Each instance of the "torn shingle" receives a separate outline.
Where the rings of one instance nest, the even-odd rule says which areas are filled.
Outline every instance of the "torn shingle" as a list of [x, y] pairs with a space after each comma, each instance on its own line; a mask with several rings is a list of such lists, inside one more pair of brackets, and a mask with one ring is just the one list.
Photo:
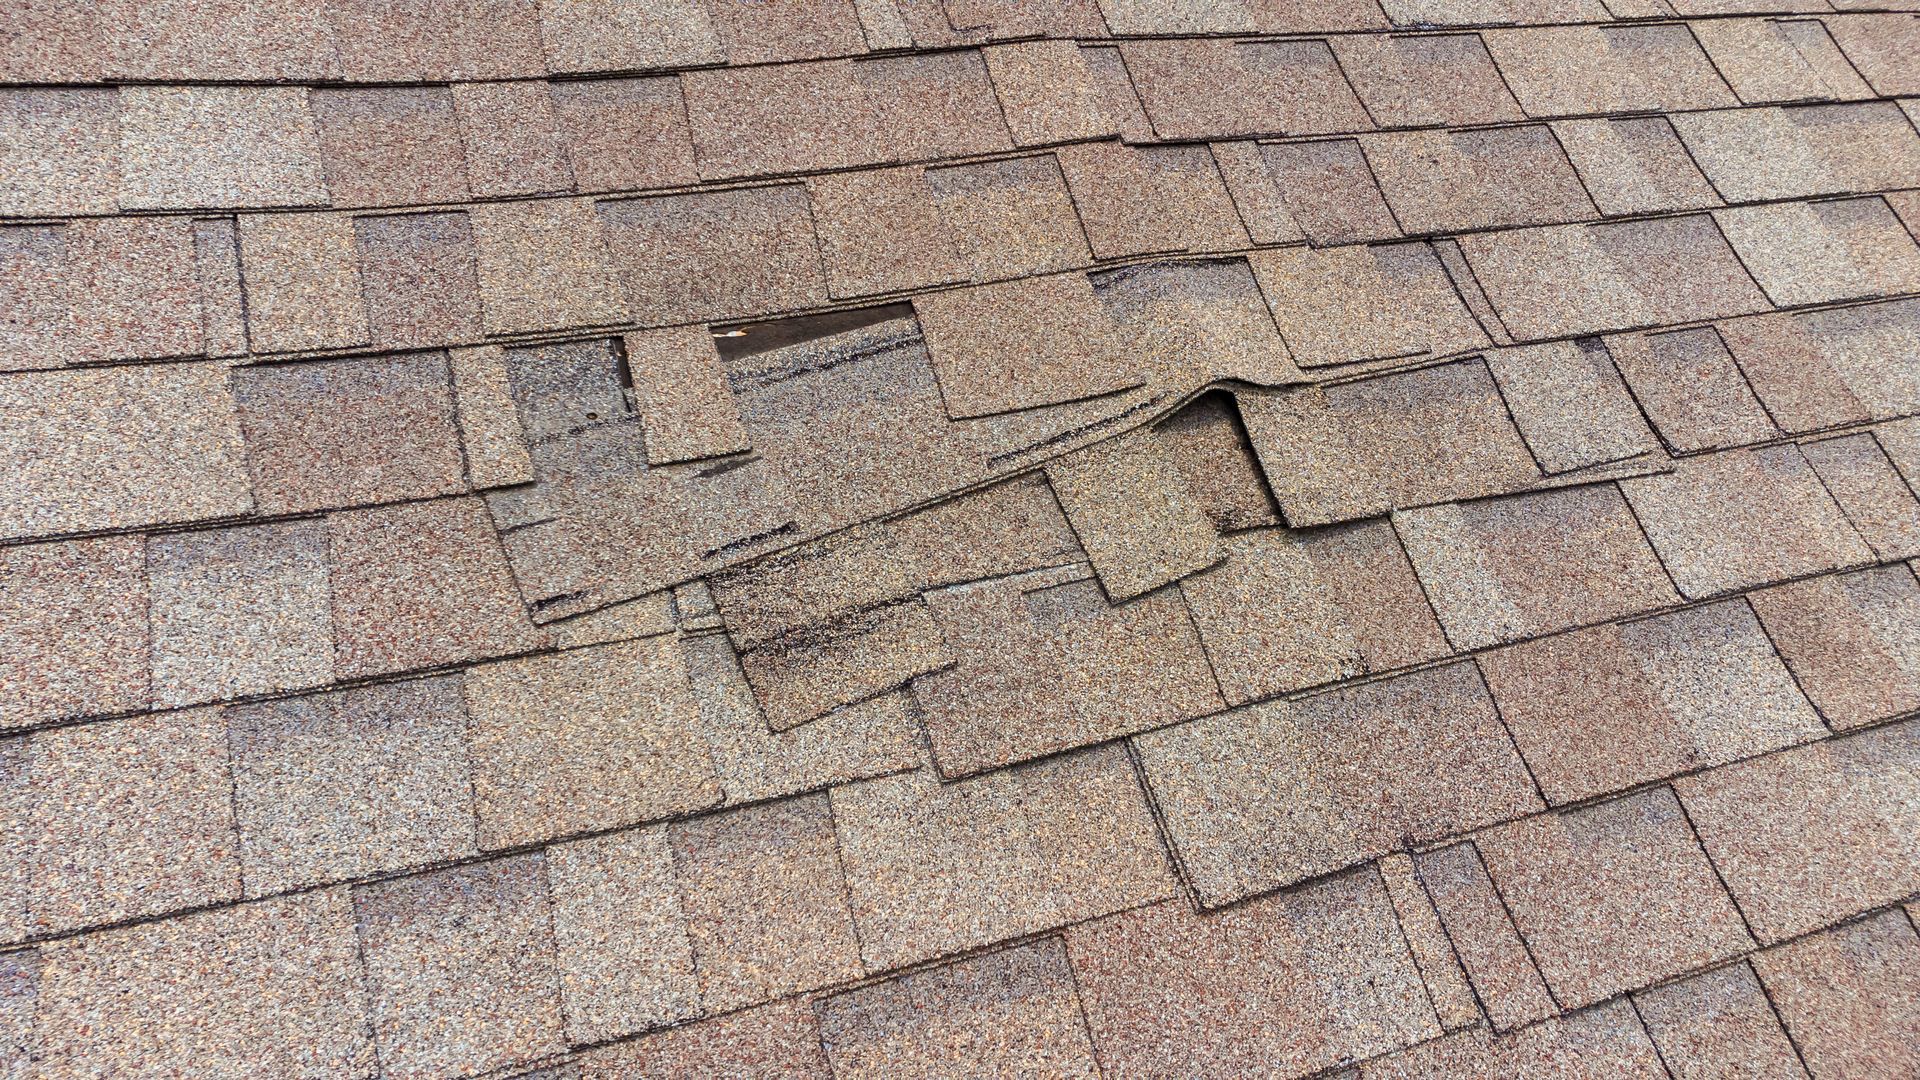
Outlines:
[[473, 232], [464, 212], [356, 218], [354, 226], [372, 343], [379, 348], [423, 347], [479, 339], [483, 334]]
[[564, 148], [579, 189], [584, 192], [639, 189], [695, 183], [698, 178], [680, 83], [674, 77], [553, 82], [548, 87]]
[[810, 626], [796, 635], [746, 652], [740, 659], [747, 678], [752, 685], [769, 727], [781, 733], [844, 706], [858, 703], [906, 684], [912, 678], [949, 666], [954, 659], [937, 620], [916, 599], [903, 603], [867, 611], [847, 620]]
[[469, 197], [465, 151], [451, 91], [444, 87], [315, 88], [310, 95], [331, 204], [338, 207], [399, 205], [461, 201]]
[[1137, 384], [1120, 361], [1113, 323], [1084, 274], [1071, 273], [940, 292], [916, 298], [914, 306], [950, 417], [974, 417], [1099, 396]]
[[1090, 275], [1096, 294], [1113, 318], [1122, 355], [1131, 357], [1129, 365], [1161, 392], [1188, 393], [1192, 388], [1223, 380], [1238, 380], [1268, 387], [1303, 381], [1246, 260], [1234, 258], [1202, 261], [1184, 260], [1119, 267]]
[[1387, 128], [1479, 124], [1518, 121], [1524, 117], [1477, 34], [1409, 36], [1345, 35], [1331, 39], [1335, 55], [1373, 119]]
[[1858, 727], [1920, 710], [1920, 587], [1909, 568], [1891, 566], [1809, 580], [1759, 591], [1749, 597], [1767, 632], [1802, 689], [1833, 727], [1843, 729]]
[[239, 227], [250, 342], [256, 351], [279, 352], [359, 346], [369, 343], [370, 337], [353, 220], [344, 214], [277, 214], [242, 216]]
[[543, 80], [457, 84], [452, 88], [453, 102], [460, 121], [470, 185], [475, 197], [488, 198], [574, 190], [574, 182], [552, 98]]
[[1216, 534], [1157, 441], [1143, 433], [1100, 444], [1050, 463], [1046, 473], [1109, 598], [1117, 603], [1139, 596], [1215, 564], [1221, 556]]
[[548, 67], [555, 73], [656, 69], [723, 62], [727, 59], [707, 4], [701, 0], [652, 0], [644, 4], [609, 4], [588, 0], [543, 0], [539, 5], [540, 32]]
[[554, 937], [569, 1038], [575, 1042], [597, 1042], [696, 1016], [700, 1011], [695, 965], [667, 830], [657, 827], [615, 833], [548, 847], [547, 872], [552, 891]]
[[1317, 251], [1282, 249], [1250, 254], [1249, 261], [1298, 364], [1308, 367], [1426, 354], [1443, 355], [1484, 346], [1489, 340], [1460, 299], [1433, 250], [1425, 244], [1413, 243], [1365, 247], [1347, 247]]
[[810, 1004], [800, 999], [791, 999], [666, 1030], [635, 1040], [594, 1048], [581, 1057], [582, 1080], [668, 1080], [697, 1075], [723, 1075], [741, 1080], [827, 1080], [831, 1077]]
[[910, 290], [967, 280], [971, 275], [920, 167], [824, 175], [808, 180], [807, 191], [831, 295], [837, 298]]
[[0, 728], [15, 728], [49, 720], [133, 710], [147, 703], [149, 641], [146, 552], [139, 537], [115, 537], [0, 548], [0, 701]]
[[1707, 1080], [1731, 1075], [1805, 1077], [1800, 1061], [1751, 966], [1739, 963], [1635, 994], [1633, 1001], [1661, 1055], [1677, 1080]]
[[612, 261], [635, 316], [647, 323], [744, 318], [821, 304], [828, 298], [805, 187], [796, 184], [604, 202], [597, 207]]
[[1079, 144], [1057, 153], [1093, 254], [1104, 259], [1162, 252], [1239, 250], [1247, 245], [1247, 237], [1209, 151], [1203, 146], [1178, 145], [1135, 148], [1113, 143]]
[[[1505, 1032], [1553, 1016], [1559, 1008], [1496, 890], [1474, 845], [1468, 841], [1415, 856], [1417, 875], [1427, 891], [1494, 1031]], [[1408, 1076], [1432, 1074], [1415, 1069]]]
[[623, 340], [650, 465], [661, 465], [738, 453], [750, 449], [747, 433], [742, 424], [710, 332], [696, 326], [623, 335]]
[[1753, 962], [1810, 1072], [1817, 1076], [1893, 1076], [1920, 1069], [1920, 976], [1915, 975], [1920, 946], [1912, 921], [1893, 910], [1855, 924], [1835, 928], [1757, 955]]
[[1601, 213], [1610, 216], [1703, 208], [1720, 204], [1720, 197], [1698, 168], [1667, 116], [1582, 119], [1556, 121], [1551, 127]]
[[1409, 132], [1369, 136], [1361, 142], [1398, 223], [1410, 234], [1454, 232], [1586, 220], [1598, 214], [1560, 145], [1546, 125], [1536, 124], [1453, 132]]
[[1800, 450], [1854, 527], [1881, 561], [1920, 557], [1920, 503], [1872, 434], [1865, 431], [1854, 435], [1803, 444]]
[[539, 200], [477, 205], [469, 212], [478, 251], [478, 273], [486, 326], [489, 333], [502, 334], [615, 323], [628, 317], [592, 205], [582, 200]]
[[1259, 151], [1267, 182], [1275, 187], [1294, 228], [1316, 247], [1400, 237], [1401, 229], [1387, 205], [1358, 141], [1350, 139], [1330, 139], [1303, 142], [1259, 144]]
[[1627, 112], [1660, 112], [1734, 106], [1735, 98], [1684, 23], [1640, 25], [1534, 27], [1486, 31], [1482, 37], [1515, 96], [1530, 116], [1541, 117]]
[[262, 207], [316, 205], [328, 201], [319, 143], [304, 87], [131, 86], [120, 89], [120, 207], [127, 210], [215, 207]]
[[1607, 338], [1606, 349], [1643, 410], [1668, 446], [1683, 452], [1719, 449], [1771, 439], [1778, 431], [1718, 333], [1710, 327]]
[[1116, 136], [1118, 124], [1106, 114], [1103, 94], [1078, 43], [1069, 41], [1035, 41], [989, 47], [982, 53], [1010, 132], [1017, 146], [1032, 146]]
[[0, 182], [0, 213], [14, 216], [110, 213], [116, 209], [120, 180], [119, 100], [113, 89], [10, 89], [0, 92]]
[[928, 170], [926, 176], [949, 230], [978, 281], [1080, 268], [1093, 260], [1058, 163], [1052, 155], [1013, 158]]
[[1780, 306], [1799, 306], [1920, 290], [1920, 249], [1881, 197], [1805, 203], [1786, 203], [1715, 211], [1715, 217], [1730, 243], [1770, 297]]
[[1316, 40], [1245, 42], [1198, 39], [1161, 39], [1123, 42], [1120, 51], [1158, 137], [1167, 141], [1269, 135], [1303, 135], [1364, 130], [1372, 126], [1325, 41]]

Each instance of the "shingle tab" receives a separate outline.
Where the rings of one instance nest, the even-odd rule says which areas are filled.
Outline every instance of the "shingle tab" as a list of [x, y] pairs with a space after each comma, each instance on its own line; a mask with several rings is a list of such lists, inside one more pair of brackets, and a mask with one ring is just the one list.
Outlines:
[[1920, 76], [1915, 73], [1909, 60], [1920, 41], [1920, 19], [1910, 13], [1837, 15], [1822, 20], [1853, 66], [1880, 95], [1920, 95]]
[[1806, 100], [1866, 98], [1874, 95], [1840, 50], [1821, 22], [1814, 19], [1726, 19], [1697, 21], [1689, 25], [1715, 65], [1742, 100], [1750, 104]]
[[1920, 301], [1900, 301], [1801, 313], [1766, 315], [1719, 324], [1721, 335], [1771, 416], [1788, 432], [1800, 432], [1910, 414], [1920, 410], [1920, 306]]
[[469, 196], [464, 147], [451, 91], [444, 87], [314, 88], [308, 97], [316, 124], [331, 204], [341, 207], [398, 205], [460, 201]]
[[1103, 259], [1162, 252], [1238, 250], [1247, 246], [1247, 239], [1215, 162], [1205, 146], [1183, 145], [1134, 148], [1114, 143], [1080, 144], [1057, 153], [1093, 254]]
[[1641, 335], [1618, 336], [1607, 339], [1607, 350], [1643, 410], [1668, 446], [1681, 452], [1720, 449], [1774, 438], [1778, 431], [1721, 337], [1711, 326]]
[[1805, 1077], [1800, 1061], [1751, 966], [1739, 963], [1635, 994], [1633, 1001], [1661, 1055], [1677, 1080], [1705, 1080], [1732, 1075]]
[[1920, 503], [1871, 432], [1802, 444], [1802, 453], [1852, 524], [1880, 561], [1890, 561], [1920, 556]]
[[597, 207], [612, 261], [635, 316], [645, 323], [737, 319], [819, 305], [828, 298], [805, 187], [796, 184], [604, 202]]
[[1137, 385], [1120, 359], [1113, 322], [1084, 273], [1068, 273], [941, 292], [915, 298], [914, 306], [940, 386], [947, 413], [954, 418], [976, 417], [1099, 396]]
[[116, 537], [0, 548], [0, 636], [0, 728], [15, 728], [47, 720], [135, 710], [148, 702], [149, 631], [146, 548], [138, 537]]
[[1535, 27], [1486, 31], [1482, 36], [1511, 89], [1529, 115], [1537, 117], [1729, 107], [1738, 103], [1684, 23], [1640, 25]]
[[1255, 178], [1275, 187], [1290, 226], [1316, 247], [1397, 238], [1403, 231], [1390, 210], [1358, 141], [1347, 138], [1300, 142], [1258, 144], [1261, 175]]
[[[653, 188], [695, 183], [698, 179], [680, 80], [665, 77], [554, 82], [548, 86], [566, 153], [579, 190], [585, 192]], [[620, 10], [633, 11], [640, 5], [630, 5]]]
[[502, 334], [621, 322], [628, 317], [591, 204], [578, 200], [552, 199], [476, 205], [470, 214], [478, 251], [478, 272], [486, 327], [491, 334]]
[[688, 72], [682, 80], [700, 175], [709, 179], [834, 169], [875, 163], [893, 156], [890, 145], [883, 142], [880, 121], [849, 60], [835, 60], [790, 65]]
[[451, 89], [466, 151], [467, 172], [473, 194], [480, 198], [572, 191], [574, 182], [548, 86], [543, 80], [458, 84]]
[[1125, 42], [1119, 48], [1157, 135], [1167, 141], [1260, 135], [1301, 135], [1366, 130], [1372, 125], [1325, 41], [1242, 42], [1201, 39], [1162, 39]]
[[1501, 1037], [1481, 1029], [1468, 1030], [1362, 1066], [1359, 1080], [1656, 1080], [1670, 1075], [1630, 1004], [1622, 1000], [1561, 1017]]
[[968, 280], [971, 276], [920, 167], [824, 175], [808, 180], [807, 191], [831, 294], [837, 298], [908, 290]]
[[1920, 944], [1912, 922], [1894, 910], [1855, 924], [1838, 927], [1758, 955], [1753, 962], [1809, 1069], [1817, 1076], [1893, 1076], [1920, 1068], [1920, 974]]
[[1307, 367], [1426, 354], [1444, 355], [1485, 346], [1489, 339], [1460, 299], [1436, 255], [1428, 245], [1415, 243], [1366, 247], [1346, 247], [1315, 252], [1289, 249], [1256, 252], [1248, 259], [1298, 364]]
[[368, 344], [370, 337], [353, 220], [341, 214], [244, 215], [240, 220], [240, 239], [247, 300], [247, 319], [250, 342], [257, 351], [276, 352], [350, 347]]
[[1860, 104], [1731, 110], [1676, 114], [1670, 122], [1715, 187], [1730, 203], [1870, 191], [1903, 186], [1920, 167], [1920, 138], [1894, 103], [1877, 102]]
[[555, 73], [654, 69], [722, 62], [727, 59], [707, 4], [700, 0], [652, 0], [644, 4], [607, 4], [589, 0], [544, 0], [539, 4], [540, 32], [547, 64]]
[[1715, 216], [1731, 245], [1770, 297], [1780, 306], [1801, 306], [1920, 290], [1920, 248], [1881, 197], [1818, 202], [1775, 204], [1716, 211]]
[[1605, 118], [1558, 121], [1550, 125], [1601, 213], [1610, 216], [1701, 208], [1720, 204], [1720, 197], [1701, 172], [1666, 116]]
[[1775, 646], [1803, 690], [1833, 727], [1843, 729], [1857, 727], [1920, 710], [1920, 587], [1909, 568], [1893, 566], [1817, 578], [1755, 592], [1750, 599]]
[[4, 180], [4, 193], [0, 193], [0, 213], [23, 216], [109, 213], [116, 209], [120, 180], [119, 100], [113, 89], [11, 89], [0, 91], [0, 180]]
[[1117, 122], [1106, 114], [1102, 92], [1079, 44], [1069, 41], [1035, 41], [989, 47], [982, 52], [1010, 133], [1018, 146], [1029, 146], [1110, 137], [1117, 134]]
[[1216, 534], [1164, 452], [1150, 436], [1139, 434], [1115, 439], [1050, 463], [1046, 473], [1110, 600], [1118, 603], [1147, 593], [1215, 564], [1221, 556]]
[[1345, 35], [1330, 39], [1336, 56], [1371, 117], [1385, 127], [1449, 126], [1519, 121], [1524, 116], [1477, 34], [1446, 34], [1413, 36]]
[[[1506, 1032], [1551, 1017], [1559, 1010], [1497, 891], [1475, 846], [1469, 841], [1416, 856], [1416, 872], [1432, 900], [1494, 1031]], [[1458, 1053], [1478, 1041], [1464, 1035], [1453, 1040]]]
[[951, 233], [977, 280], [1008, 278], [1078, 268], [1091, 263], [1093, 258], [1056, 158], [1052, 154], [1004, 159], [929, 170], [926, 176]]
[[630, 830], [548, 847], [547, 870], [553, 898], [553, 931], [569, 1039], [576, 1042], [596, 1042], [697, 1015], [700, 1010], [694, 957], [687, 932], [683, 895], [675, 874], [672, 848], [664, 827]]
[[1230, 380], [1271, 387], [1303, 381], [1246, 260], [1238, 258], [1210, 260], [1180, 260], [1119, 267], [1090, 274], [1095, 292], [1114, 320], [1122, 355], [1130, 357], [1129, 367], [1162, 393], [1186, 394], [1198, 386]]
[[582, 1080], [673, 1080], [692, 1075], [723, 1075], [744, 1080], [829, 1080], [831, 1074], [820, 1042], [812, 1006], [801, 999], [791, 999], [670, 1029], [635, 1040], [607, 1045], [581, 1056]]
[[125, 87], [120, 90], [121, 183], [119, 201], [123, 210], [148, 209], [316, 205], [327, 201], [318, 138], [304, 87]]
[[1409, 234], [1453, 232], [1588, 220], [1598, 214], [1561, 146], [1546, 125], [1523, 125], [1452, 132], [1405, 132], [1367, 137], [1361, 142], [1396, 219]]

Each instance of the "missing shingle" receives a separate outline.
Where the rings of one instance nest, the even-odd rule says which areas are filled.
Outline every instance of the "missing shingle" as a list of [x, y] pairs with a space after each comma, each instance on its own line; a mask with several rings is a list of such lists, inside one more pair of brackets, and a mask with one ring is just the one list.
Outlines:
[[1206, 392], [1157, 425], [1153, 430], [1216, 529], [1226, 532], [1279, 524], [1279, 507], [1262, 470], [1233, 394], [1222, 389]]
[[723, 360], [730, 362], [758, 354], [848, 332], [895, 319], [913, 317], [912, 304], [903, 302], [875, 307], [764, 321], [716, 325], [712, 329], [716, 346]]

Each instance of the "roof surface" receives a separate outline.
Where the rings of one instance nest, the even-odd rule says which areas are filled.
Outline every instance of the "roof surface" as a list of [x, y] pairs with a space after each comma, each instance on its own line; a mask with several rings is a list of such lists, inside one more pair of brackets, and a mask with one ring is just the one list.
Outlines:
[[13, 0], [0, 6], [0, 970], [0, 1076], [217, 1078], [1215, 1076], [1560, 1080], [1920, 1077], [1920, 131], [1920, 16], [1868, 0], [512, 0]]

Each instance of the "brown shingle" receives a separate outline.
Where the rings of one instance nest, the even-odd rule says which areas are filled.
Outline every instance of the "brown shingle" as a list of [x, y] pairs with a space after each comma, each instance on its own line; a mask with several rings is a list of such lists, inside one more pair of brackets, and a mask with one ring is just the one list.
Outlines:
[[399, 348], [426, 346], [474, 340], [483, 334], [473, 234], [464, 212], [356, 218], [354, 225], [372, 341], [377, 348]]
[[1256, 30], [1250, 0], [1206, 0], [1196, 3], [1169, 3], [1164, 0], [1100, 0], [1101, 12], [1116, 35], [1228, 33], [1246, 33]]
[[1711, 326], [1652, 334], [1619, 336], [1607, 339], [1607, 349], [1638, 402], [1667, 445], [1681, 452], [1719, 449], [1773, 438], [1778, 432], [1718, 333]]
[[644, 323], [657, 323], [749, 317], [820, 304], [828, 298], [805, 187], [795, 184], [604, 202], [597, 207], [614, 266], [623, 281], [634, 315]]
[[950, 417], [974, 417], [1097, 396], [1138, 384], [1120, 360], [1113, 324], [1083, 273], [1068, 273], [935, 293], [914, 299], [914, 306]]
[[1854, 67], [1880, 95], [1920, 95], [1920, 75], [1913, 70], [1910, 60], [1920, 40], [1920, 19], [1909, 13], [1846, 15], [1828, 18], [1822, 21]]
[[17, 216], [110, 213], [117, 209], [116, 196], [120, 187], [119, 158], [119, 100], [113, 89], [8, 89], [0, 94], [0, 213]]
[[1129, 143], [1154, 141], [1154, 133], [1128, 71], [1120, 49], [1116, 46], [1089, 46], [1083, 46], [1083, 56], [1101, 93], [1104, 113], [1118, 127], [1121, 138]]
[[1145, 432], [1108, 441], [1049, 463], [1046, 473], [1110, 600], [1117, 604], [1152, 591], [1217, 563], [1222, 556], [1216, 534], [1162, 448]]
[[1896, 910], [1758, 954], [1753, 961], [1808, 1068], [1817, 1076], [1865, 1077], [1902, 1075], [1920, 1069], [1920, 945], [1912, 922]]
[[832, 174], [811, 178], [806, 186], [831, 295], [838, 298], [909, 290], [967, 280], [971, 275], [920, 167]]
[[1129, 357], [1124, 369], [1145, 377], [1157, 391], [1183, 394], [1208, 383], [1233, 379], [1270, 387], [1303, 381], [1246, 260], [1237, 258], [1200, 261], [1184, 260], [1117, 267], [1090, 275], [1095, 292], [1114, 320], [1122, 355]]
[[1384, 0], [1383, 8], [1395, 26], [1427, 27], [1452, 25], [1523, 24], [1591, 21], [1608, 18], [1608, 11], [1599, 0]]
[[1155, 427], [1154, 433], [1165, 446], [1177, 470], [1215, 528], [1222, 533], [1279, 524], [1278, 509], [1249, 442], [1234, 395], [1221, 389], [1204, 393]]
[[315, 88], [310, 94], [331, 203], [337, 207], [397, 205], [461, 201], [469, 197], [465, 153], [451, 91], [444, 87]]
[[579, 189], [586, 192], [637, 189], [694, 183], [698, 180], [680, 82], [673, 78], [644, 78], [554, 82], [549, 88], [564, 147]]
[[1487, 31], [1482, 37], [1517, 99], [1530, 116], [1541, 117], [1623, 112], [1657, 112], [1734, 106], [1736, 100], [1684, 23], [1641, 25], [1540, 27]]
[[74, 335], [81, 358], [119, 359], [197, 355], [204, 351], [203, 317], [192, 226], [185, 218], [120, 218], [75, 221], [65, 229], [67, 286], [74, 301]]
[[382, 1067], [389, 1076], [411, 1078], [471, 1074], [558, 1052], [564, 1047], [547, 870], [544, 857], [537, 853], [451, 868], [355, 888], [353, 904]]
[[628, 318], [591, 203], [583, 200], [550, 199], [474, 206], [470, 214], [478, 250], [478, 272], [486, 325], [489, 333], [500, 334], [617, 323]]
[[1691, 29], [1717, 68], [1744, 102], [1751, 104], [1808, 100], [1866, 98], [1874, 94], [1847, 60], [1820, 21], [1813, 19], [1755, 19], [1702, 20], [1691, 24]]
[[1600, 118], [1558, 121], [1551, 126], [1601, 213], [1610, 216], [1690, 209], [1719, 205], [1721, 200], [1692, 159], [1667, 117]]
[[1255, 245], [1270, 245], [1302, 242], [1306, 237], [1295, 218], [1290, 199], [1296, 192], [1281, 190], [1264, 155], [1271, 145], [1248, 139], [1211, 143], [1210, 147], [1238, 212]]
[[1910, 569], [1894, 566], [1818, 578], [1755, 592], [1750, 598], [1770, 637], [1801, 687], [1832, 726], [1845, 730], [1920, 710], [1920, 590]]
[[1482, 124], [1523, 120], [1523, 114], [1477, 34], [1407, 36], [1345, 35], [1331, 39], [1335, 55], [1373, 119], [1385, 127]]
[[1920, 410], [1920, 301], [1902, 301], [1792, 314], [1774, 314], [1720, 324], [1721, 334], [1770, 414], [1786, 431], [1797, 432], [1910, 414]]
[[1730, 243], [1768, 294], [1780, 306], [1798, 306], [1920, 290], [1920, 249], [1883, 199], [1876, 197], [1822, 202], [1775, 204], [1718, 211], [1714, 214]]
[[1671, 121], [1694, 158], [1726, 199], [1736, 202], [1870, 191], [1901, 186], [1920, 168], [1920, 138], [1897, 107], [1886, 101], [1859, 104], [1717, 111], [1676, 115]]
[[48, 720], [133, 710], [147, 704], [149, 635], [145, 546], [136, 536], [0, 548], [0, 644], [0, 728], [13, 728]]
[[867, 611], [841, 622], [811, 627], [798, 635], [746, 652], [741, 661], [768, 724], [774, 731], [785, 731], [845, 705], [857, 703], [906, 684], [911, 678], [951, 665], [953, 658], [937, 620], [915, 599], [904, 603]]
[[0, 301], [5, 303], [6, 318], [0, 321], [0, 370], [9, 371], [54, 368], [95, 358], [85, 355], [75, 315], [75, 296], [67, 266], [67, 228], [59, 226], [0, 226]]
[[1870, 431], [1801, 445], [1802, 453], [1852, 524], [1880, 561], [1890, 561], [1920, 556], [1920, 504]]
[[343, 72], [351, 80], [392, 82], [514, 78], [544, 74], [537, 0], [463, 0], [460, 4], [425, 7], [386, 4], [371, 0], [328, 0]]
[[977, 280], [1007, 278], [1083, 267], [1093, 260], [1056, 158], [1050, 154], [928, 170], [927, 178], [950, 231]]
[[969, 959], [945, 967], [916, 972], [824, 999], [818, 1005], [821, 1041], [828, 1050], [835, 1078], [942, 1077], [961, 1073], [1093, 1078], [1101, 1075], [1080, 1009], [1074, 977], [1060, 938], [1048, 939]]
[[501, 347], [483, 346], [449, 351], [453, 390], [470, 484], [477, 488], [525, 483], [532, 479], [530, 458], [511, 394]]
[[1731, 1076], [1805, 1077], [1799, 1059], [1752, 968], [1743, 962], [1635, 994], [1633, 1002], [1675, 1080], [1710, 1080]]
[[[122, 2], [101, 9], [108, 21], [94, 31], [106, 37], [113, 54], [104, 69], [117, 77], [159, 81], [310, 81], [339, 78], [332, 30], [324, 5], [295, 0], [223, 0], [211, 5], [189, 0]], [[89, 81], [104, 73], [97, 68], [87, 74]]]
[[807, 1001], [792, 999], [667, 1030], [644, 1038], [594, 1049], [581, 1057], [582, 1080], [678, 1080], [687, 1076], [722, 1075], [742, 1080], [829, 1080], [831, 1074], [820, 1042], [813, 1010]]
[[544, 80], [455, 84], [452, 93], [466, 149], [467, 174], [474, 196], [482, 198], [570, 191], [575, 187], [552, 98]]
[[1410, 132], [1371, 136], [1363, 141], [1367, 156], [1398, 222], [1410, 233], [1438, 233], [1586, 220], [1598, 215], [1560, 145], [1544, 124], [1453, 132]]
[[368, 344], [370, 336], [352, 217], [342, 214], [274, 214], [242, 216], [239, 228], [245, 284], [249, 337], [255, 351], [274, 352], [349, 347]]
[[834, 169], [868, 164], [896, 156], [890, 140], [884, 140], [879, 118], [850, 61], [837, 60], [788, 65], [688, 72], [682, 79], [700, 174], [705, 179]]
[[179, 208], [316, 205], [327, 201], [318, 140], [304, 87], [156, 87], [124, 87], [120, 90], [121, 174], [119, 205], [126, 210]]
[[700, 1010], [694, 960], [667, 831], [659, 827], [626, 831], [554, 846], [546, 851], [553, 901], [553, 923], [561, 993], [565, 1001], [568, 1035], [573, 1042], [595, 1042], [697, 1015]]
[[1614, 1002], [1499, 1037], [1481, 1029], [1468, 1030], [1362, 1066], [1358, 1080], [1659, 1080], [1670, 1075], [1629, 1003]]
[[1268, 134], [1299, 135], [1365, 130], [1373, 127], [1325, 41], [1311, 40], [1248, 43], [1202, 39], [1161, 39], [1126, 42], [1119, 47], [1157, 135], [1164, 140], [1188, 140]]
[[1458, 664], [1302, 699], [1257, 705], [1135, 738], [1140, 758], [1186, 875], [1204, 902], [1214, 906], [1325, 874], [1409, 844], [1429, 841], [1540, 808], [1539, 800], [1479, 678], [1470, 665]]
[[1411, 952], [1443, 1028], [1450, 1031], [1479, 1024], [1483, 1014], [1436, 909], [1419, 879], [1413, 861], [1406, 853], [1395, 853], [1383, 858], [1376, 864]]
[[1443, 355], [1487, 345], [1488, 339], [1459, 297], [1432, 249], [1423, 243], [1315, 250], [1283, 249], [1253, 253], [1248, 259], [1298, 364], [1305, 367], [1426, 354]]
[[1068, 41], [1037, 41], [989, 47], [982, 52], [1010, 132], [1016, 145], [1027, 146], [1113, 137], [1117, 132], [1117, 123], [1106, 114], [1103, 94], [1078, 43]]
[[1440, 1034], [1438, 1025], [1380, 879], [1372, 871], [1362, 871], [1216, 913], [1196, 914], [1180, 902], [1166, 904], [1071, 928], [1065, 937], [1095, 1046], [1106, 1069], [1120, 1075], [1302, 1075]]
[[728, 62], [735, 65], [802, 60], [862, 53], [867, 49], [860, 21], [850, 0], [772, 0], [761, 4], [718, 3], [709, 5]]
[[1094, 254], [1103, 259], [1162, 252], [1239, 250], [1249, 243], [1210, 152], [1203, 146], [1155, 146], [1136, 149], [1115, 143], [1080, 144], [1060, 151], [1057, 155]]
[[854, 77], [873, 109], [881, 143], [904, 160], [945, 158], [1013, 149], [985, 64], [976, 50], [861, 60], [853, 64]]
[[1652, 432], [1617, 371], [1605, 347], [1591, 339], [1498, 350], [1486, 358], [1519, 432], [1544, 472], [1557, 474], [1637, 457], [1657, 449]]
[[1399, 237], [1401, 230], [1386, 202], [1357, 140], [1331, 139], [1292, 143], [1258, 144], [1266, 181], [1275, 187], [1294, 229], [1316, 247]]
[[193, 223], [196, 266], [200, 282], [204, 345], [207, 355], [215, 357], [235, 356], [248, 352], [244, 311], [244, 292], [237, 226], [233, 219], [197, 220]]
[[750, 446], [710, 332], [705, 327], [694, 326], [622, 335], [635, 402], [641, 418], [649, 465], [661, 465], [725, 455], [748, 450]]
[[544, 0], [539, 4], [541, 36], [547, 65], [556, 73], [654, 69], [724, 62], [726, 58], [705, 0], [652, 0], [648, 3], [611, 5], [593, 0]]
[[[1417, 874], [1433, 901], [1447, 933], [1494, 1030], [1503, 1032], [1552, 1016], [1558, 1010], [1535, 963], [1496, 890], [1474, 845], [1469, 841], [1416, 856]], [[1462, 1036], [1455, 1044], [1469, 1045]]]

